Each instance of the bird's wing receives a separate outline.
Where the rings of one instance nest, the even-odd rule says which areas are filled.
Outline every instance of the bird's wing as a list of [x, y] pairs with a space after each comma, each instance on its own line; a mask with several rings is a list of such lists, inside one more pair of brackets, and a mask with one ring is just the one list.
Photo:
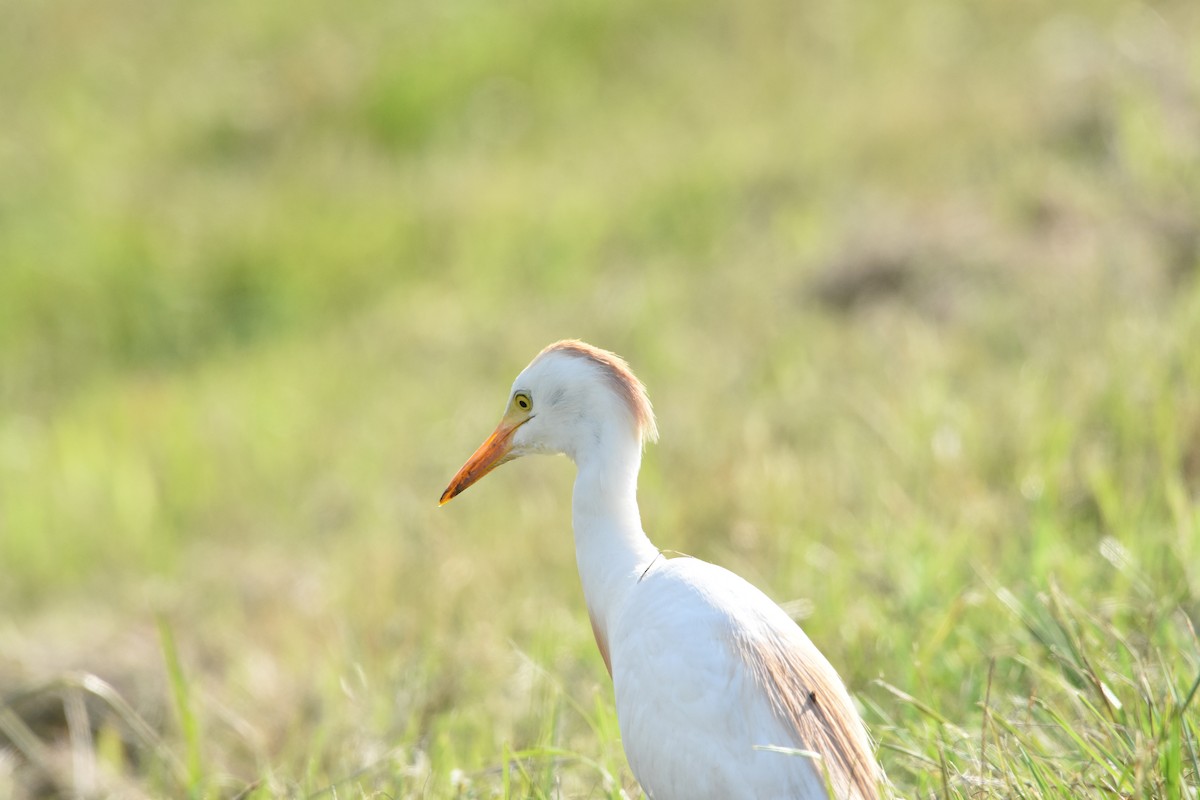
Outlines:
[[[684, 782], [709, 770], [708, 783], [726, 780], [737, 790], [725, 796], [786, 797], [825, 797], [826, 771], [836, 797], [876, 799], [878, 770], [857, 711], [833, 668], [789, 617], [754, 586], [728, 571], [697, 559], [663, 561], [644, 577], [615, 621], [612, 645], [613, 671], [619, 714], [630, 760], [641, 781], [638, 761], [650, 771], [671, 773], [672, 753], [654, 749], [687, 747], [695, 752], [686, 773], [675, 777]], [[819, 753], [821, 764], [807, 757], [760, 750], [755, 747], [778, 747]]]
[[836, 796], [875, 800], [879, 795], [879, 772], [864, 728], [852, 700], [835, 670], [801, 630], [781, 611], [781, 617], [765, 636], [749, 633], [735, 642], [743, 661], [754, 675], [756, 684], [767, 694], [773, 713], [793, 731], [803, 748], [820, 753]]

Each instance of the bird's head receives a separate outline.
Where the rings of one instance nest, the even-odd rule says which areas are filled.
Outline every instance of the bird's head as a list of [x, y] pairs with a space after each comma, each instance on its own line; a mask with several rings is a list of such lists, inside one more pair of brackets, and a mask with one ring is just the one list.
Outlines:
[[658, 436], [655, 421], [644, 387], [620, 357], [577, 340], [565, 340], [546, 347], [514, 380], [505, 413], [495, 430], [460, 469], [442, 495], [439, 504], [444, 504], [495, 468], [514, 459], [531, 453], [563, 453], [578, 461], [583, 456], [606, 447], [640, 446]]

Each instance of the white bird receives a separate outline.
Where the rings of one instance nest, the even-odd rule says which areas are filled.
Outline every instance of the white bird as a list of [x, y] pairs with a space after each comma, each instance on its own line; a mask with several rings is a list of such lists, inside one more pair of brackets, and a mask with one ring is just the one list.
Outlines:
[[643, 385], [618, 355], [569, 339], [546, 347], [515, 379], [506, 411], [496, 429], [455, 475], [439, 501], [443, 505], [499, 465], [530, 453], [566, 453], [578, 466], [573, 495], [573, 523], [577, 564], [596, 642], [613, 681], [619, 725], [629, 764], [646, 794], [655, 800], [831, 798], [877, 799], [883, 779], [861, 719], [837, 672], [788, 615], [757, 588], [724, 568], [690, 557], [667, 559], [643, 532], [636, 495], [643, 444], [658, 437], [654, 417]]

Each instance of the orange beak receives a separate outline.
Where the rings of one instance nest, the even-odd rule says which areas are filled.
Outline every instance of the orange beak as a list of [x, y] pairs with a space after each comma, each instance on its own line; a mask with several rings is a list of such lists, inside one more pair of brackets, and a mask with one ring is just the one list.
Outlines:
[[511, 439], [517, 428], [530, 418], [526, 417], [514, 422], [507, 414], [491, 435], [472, 455], [456, 474], [440, 497], [439, 506], [444, 505], [456, 496], [499, 466], [517, 457], [511, 453], [512, 447]]

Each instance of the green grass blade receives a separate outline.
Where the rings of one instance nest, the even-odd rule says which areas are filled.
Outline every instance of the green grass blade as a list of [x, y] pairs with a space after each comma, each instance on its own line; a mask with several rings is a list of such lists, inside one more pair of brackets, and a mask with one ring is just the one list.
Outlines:
[[200, 723], [194, 711], [190, 686], [180, 660], [171, 629], [164, 619], [158, 618], [159, 637], [173, 702], [173, 706], [184, 741], [188, 796], [199, 798], [204, 796], [204, 773], [201, 746]]

